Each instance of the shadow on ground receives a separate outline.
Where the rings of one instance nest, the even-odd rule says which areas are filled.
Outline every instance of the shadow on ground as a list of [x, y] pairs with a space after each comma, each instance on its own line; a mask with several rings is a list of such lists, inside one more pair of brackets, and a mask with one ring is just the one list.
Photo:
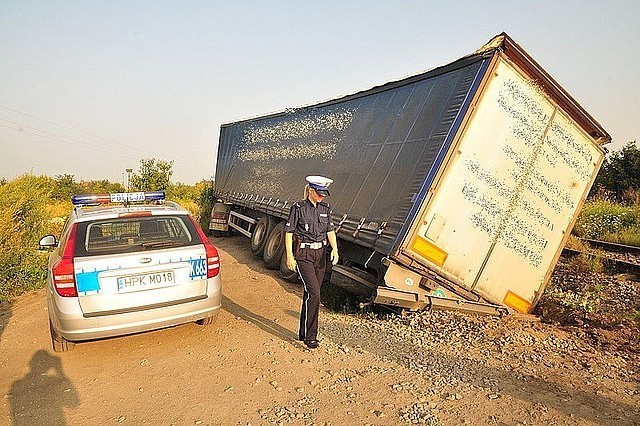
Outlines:
[[297, 334], [288, 329], [283, 327], [277, 323], [253, 312], [246, 308], [236, 303], [228, 297], [223, 295], [222, 298], [222, 308], [236, 317], [239, 317], [250, 322], [262, 330], [284, 341], [291, 342], [297, 341]]
[[5, 329], [8, 325], [10, 319], [12, 315], [12, 310], [13, 302], [8, 301], [6, 302], [0, 302], [0, 339], [1, 339]]
[[73, 383], [64, 375], [60, 358], [44, 350], [38, 350], [32, 357], [29, 363], [30, 371], [22, 378], [13, 383], [8, 396], [13, 424], [18, 425], [66, 425], [64, 412], [65, 408], [73, 408], [79, 406], [79, 399]]

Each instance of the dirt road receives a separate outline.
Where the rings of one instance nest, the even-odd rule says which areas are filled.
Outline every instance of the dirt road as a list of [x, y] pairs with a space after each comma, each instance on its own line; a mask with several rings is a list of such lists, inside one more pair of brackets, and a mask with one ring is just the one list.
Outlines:
[[268, 271], [250, 254], [245, 237], [212, 240], [221, 249], [224, 307], [215, 325], [203, 327], [191, 324], [148, 333], [80, 344], [68, 353], [54, 354], [50, 348], [44, 290], [23, 296], [0, 312], [0, 424], [167, 424], [186, 425], [331, 424], [487, 424], [510, 425], [551, 424], [640, 424], [640, 400], [636, 353], [602, 353], [581, 339], [529, 318], [482, 318], [451, 313], [433, 313], [390, 320], [349, 316], [323, 310], [321, 317], [321, 348], [311, 352], [295, 341], [301, 287], [283, 282], [275, 271]]

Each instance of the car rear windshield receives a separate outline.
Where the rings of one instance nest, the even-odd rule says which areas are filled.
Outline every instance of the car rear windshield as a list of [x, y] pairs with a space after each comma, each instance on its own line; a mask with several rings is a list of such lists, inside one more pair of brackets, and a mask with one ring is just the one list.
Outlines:
[[198, 234], [190, 220], [185, 216], [147, 216], [145, 217], [131, 217], [102, 220], [80, 223], [76, 246], [76, 256], [86, 256], [112, 254], [161, 249], [201, 244]]

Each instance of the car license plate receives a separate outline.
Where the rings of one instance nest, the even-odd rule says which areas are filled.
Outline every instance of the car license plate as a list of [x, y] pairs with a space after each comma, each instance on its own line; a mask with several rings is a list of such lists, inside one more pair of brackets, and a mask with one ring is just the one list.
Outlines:
[[226, 222], [222, 224], [214, 223], [211, 224], [210, 227], [211, 230], [217, 230], [224, 231], [228, 229]]
[[160, 288], [175, 285], [175, 275], [173, 271], [160, 271], [158, 272], [117, 277], [118, 291], [122, 293]]

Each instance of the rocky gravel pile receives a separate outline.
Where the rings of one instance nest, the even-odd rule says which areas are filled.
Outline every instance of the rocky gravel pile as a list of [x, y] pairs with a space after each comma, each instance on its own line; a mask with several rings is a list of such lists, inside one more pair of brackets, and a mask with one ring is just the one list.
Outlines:
[[640, 278], [632, 274], [617, 274], [589, 269], [579, 258], [561, 258], [553, 273], [551, 281], [540, 301], [535, 313], [545, 321], [568, 327], [573, 333], [589, 340], [594, 344], [608, 349], [640, 353]]

